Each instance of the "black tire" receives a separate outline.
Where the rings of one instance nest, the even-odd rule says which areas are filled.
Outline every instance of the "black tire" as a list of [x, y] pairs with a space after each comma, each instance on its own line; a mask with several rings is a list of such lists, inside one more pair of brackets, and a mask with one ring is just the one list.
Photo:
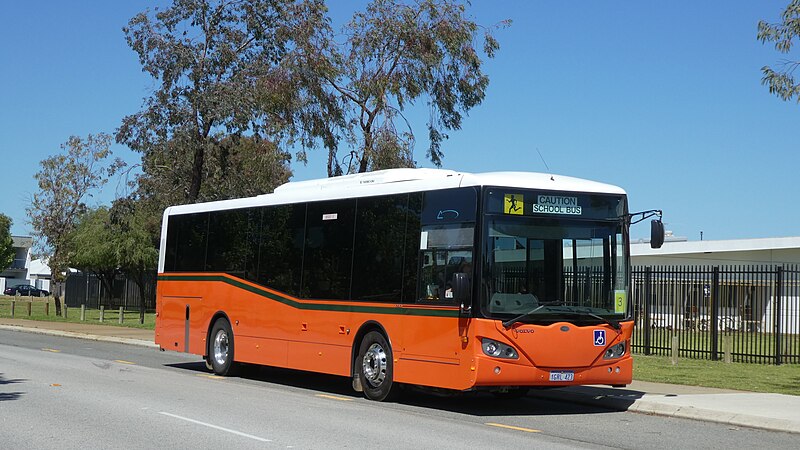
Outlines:
[[230, 324], [226, 318], [219, 318], [215, 322], [212, 328], [208, 345], [208, 359], [214, 373], [221, 376], [232, 376], [236, 375], [238, 366], [234, 361], [234, 336]]
[[395, 399], [399, 396], [400, 388], [393, 380], [393, 356], [391, 348], [383, 334], [376, 331], [371, 331], [365, 335], [360, 345], [355, 367], [363, 389], [364, 394], [368, 399], [378, 401], [390, 401]]
[[492, 391], [492, 393], [496, 398], [506, 400], [518, 399], [526, 396], [530, 389], [526, 387], [515, 387], [502, 390]]

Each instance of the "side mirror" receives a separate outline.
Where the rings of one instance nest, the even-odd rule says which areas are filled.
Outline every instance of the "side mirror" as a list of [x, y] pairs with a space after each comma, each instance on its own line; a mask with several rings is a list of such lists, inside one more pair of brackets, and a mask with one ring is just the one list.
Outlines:
[[464, 273], [456, 273], [453, 275], [452, 286], [453, 296], [455, 301], [460, 303], [460, 314], [463, 316], [468, 316], [471, 312], [470, 285], [468, 275]]
[[662, 223], [661, 220], [651, 220], [651, 233], [650, 244], [651, 248], [656, 249], [661, 248], [664, 242], [664, 235], [665, 237], [663, 221]]

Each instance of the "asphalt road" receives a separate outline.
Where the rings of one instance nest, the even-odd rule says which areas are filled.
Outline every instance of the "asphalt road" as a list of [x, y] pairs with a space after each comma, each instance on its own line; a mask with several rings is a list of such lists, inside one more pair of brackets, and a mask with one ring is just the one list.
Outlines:
[[160, 352], [140, 347], [0, 330], [0, 444], [6, 449], [79, 448], [427, 448], [694, 448], [796, 448], [797, 435], [740, 428], [702, 422], [618, 412], [537, 399], [499, 400], [487, 394], [445, 396], [411, 390], [399, 403], [377, 403], [366, 400], [351, 391], [348, 379], [270, 368], [251, 369], [242, 378], [219, 378], [210, 374], [196, 356]]

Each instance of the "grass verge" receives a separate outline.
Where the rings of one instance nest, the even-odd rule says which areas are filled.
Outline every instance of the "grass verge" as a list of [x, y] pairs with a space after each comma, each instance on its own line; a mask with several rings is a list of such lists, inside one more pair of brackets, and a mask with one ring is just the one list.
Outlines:
[[[11, 318], [11, 305], [14, 300], [14, 318], [42, 321], [100, 324], [100, 311], [96, 309], [85, 309], [85, 320], [81, 322], [81, 313], [80, 308], [68, 308], [67, 318], [56, 316], [54, 301], [51, 297], [41, 298], [20, 297], [0, 296], [0, 318]], [[119, 324], [119, 309], [105, 310], [102, 325], [119, 326], [146, 329], [154, 329], [155, 323], [155, 312], [145, 312], [144, 324], [139, 323], [140, 315], [138, 310], [123, 310], [123, 323]], [[30, 304], [30, 316], [27, 312]]]
[[733, 363], [695, 359], [682, 358], [678, 360], [678, 364], [673, 365], [669, 357], [634, 355], [634, 380], [709, 387], [747, 391], [800, 395], [800, 365], [794, 364], [777, 365]]

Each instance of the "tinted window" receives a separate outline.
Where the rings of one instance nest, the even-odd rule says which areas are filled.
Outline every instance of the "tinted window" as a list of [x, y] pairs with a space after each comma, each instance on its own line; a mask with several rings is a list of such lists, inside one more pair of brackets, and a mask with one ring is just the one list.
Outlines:
[[306, 298], [325, 299], [348, 299], [350, 295], [350, 283], [352, 264], [355, 210], [355, 200], [337, 200], [324, 202], [310, 203], [307, 212], [303, 272], [301, 295]]
[[406, 219], [406, 230], [403, 275], [403, 292], [402, 297], [404, 303], [414, 303], [419, 297], [417, 291], [417, 275], [419, 268], [421, 224], [420, 219], [422, 203], [422, 193], [411, 193], [409, 197]]
[[398, 301], [401, 297], [403, 270], [403, 258], [406, 234], [406, 213], [408, 196], [404, 194], [395, 196], [364, 198], [357, 201], [357, 211], [353, 265], [354, 274], [352, 286], [352, 299], [375, 301]]
[[260, 224], [260, 212], [255, 209], [239, 209], [211, 213], [209, 219], [209, 234], [205, 267], [207, 271], [216, 272], [223, 272], [243, 278], [253, 278], [257, 267], [258, 245], [257, 235]]
[[174, 242], [173, 251], [168, 250], [165, 262], [165, 271], [203, 271], [205, 265], [206, 243], [206, 237], [208, 225], [208, 213], [189, 214], [170, 216], [168, 227], [168, 240], [167, 245], [168, 249], [172, 246], [171, 237]]
[[297, 296], [299, 295], [300, 288], [306, 208], [304, 204], [274, 206], [262, 208], [263, 213], [257, 282], [262, 285]]
[[423, 207], [421, 216], [423, 224], [442, 224], [451, 223], [474, 222], [476, 214], [477, 198], [475, 187], [432, 191], [424, 193]]

